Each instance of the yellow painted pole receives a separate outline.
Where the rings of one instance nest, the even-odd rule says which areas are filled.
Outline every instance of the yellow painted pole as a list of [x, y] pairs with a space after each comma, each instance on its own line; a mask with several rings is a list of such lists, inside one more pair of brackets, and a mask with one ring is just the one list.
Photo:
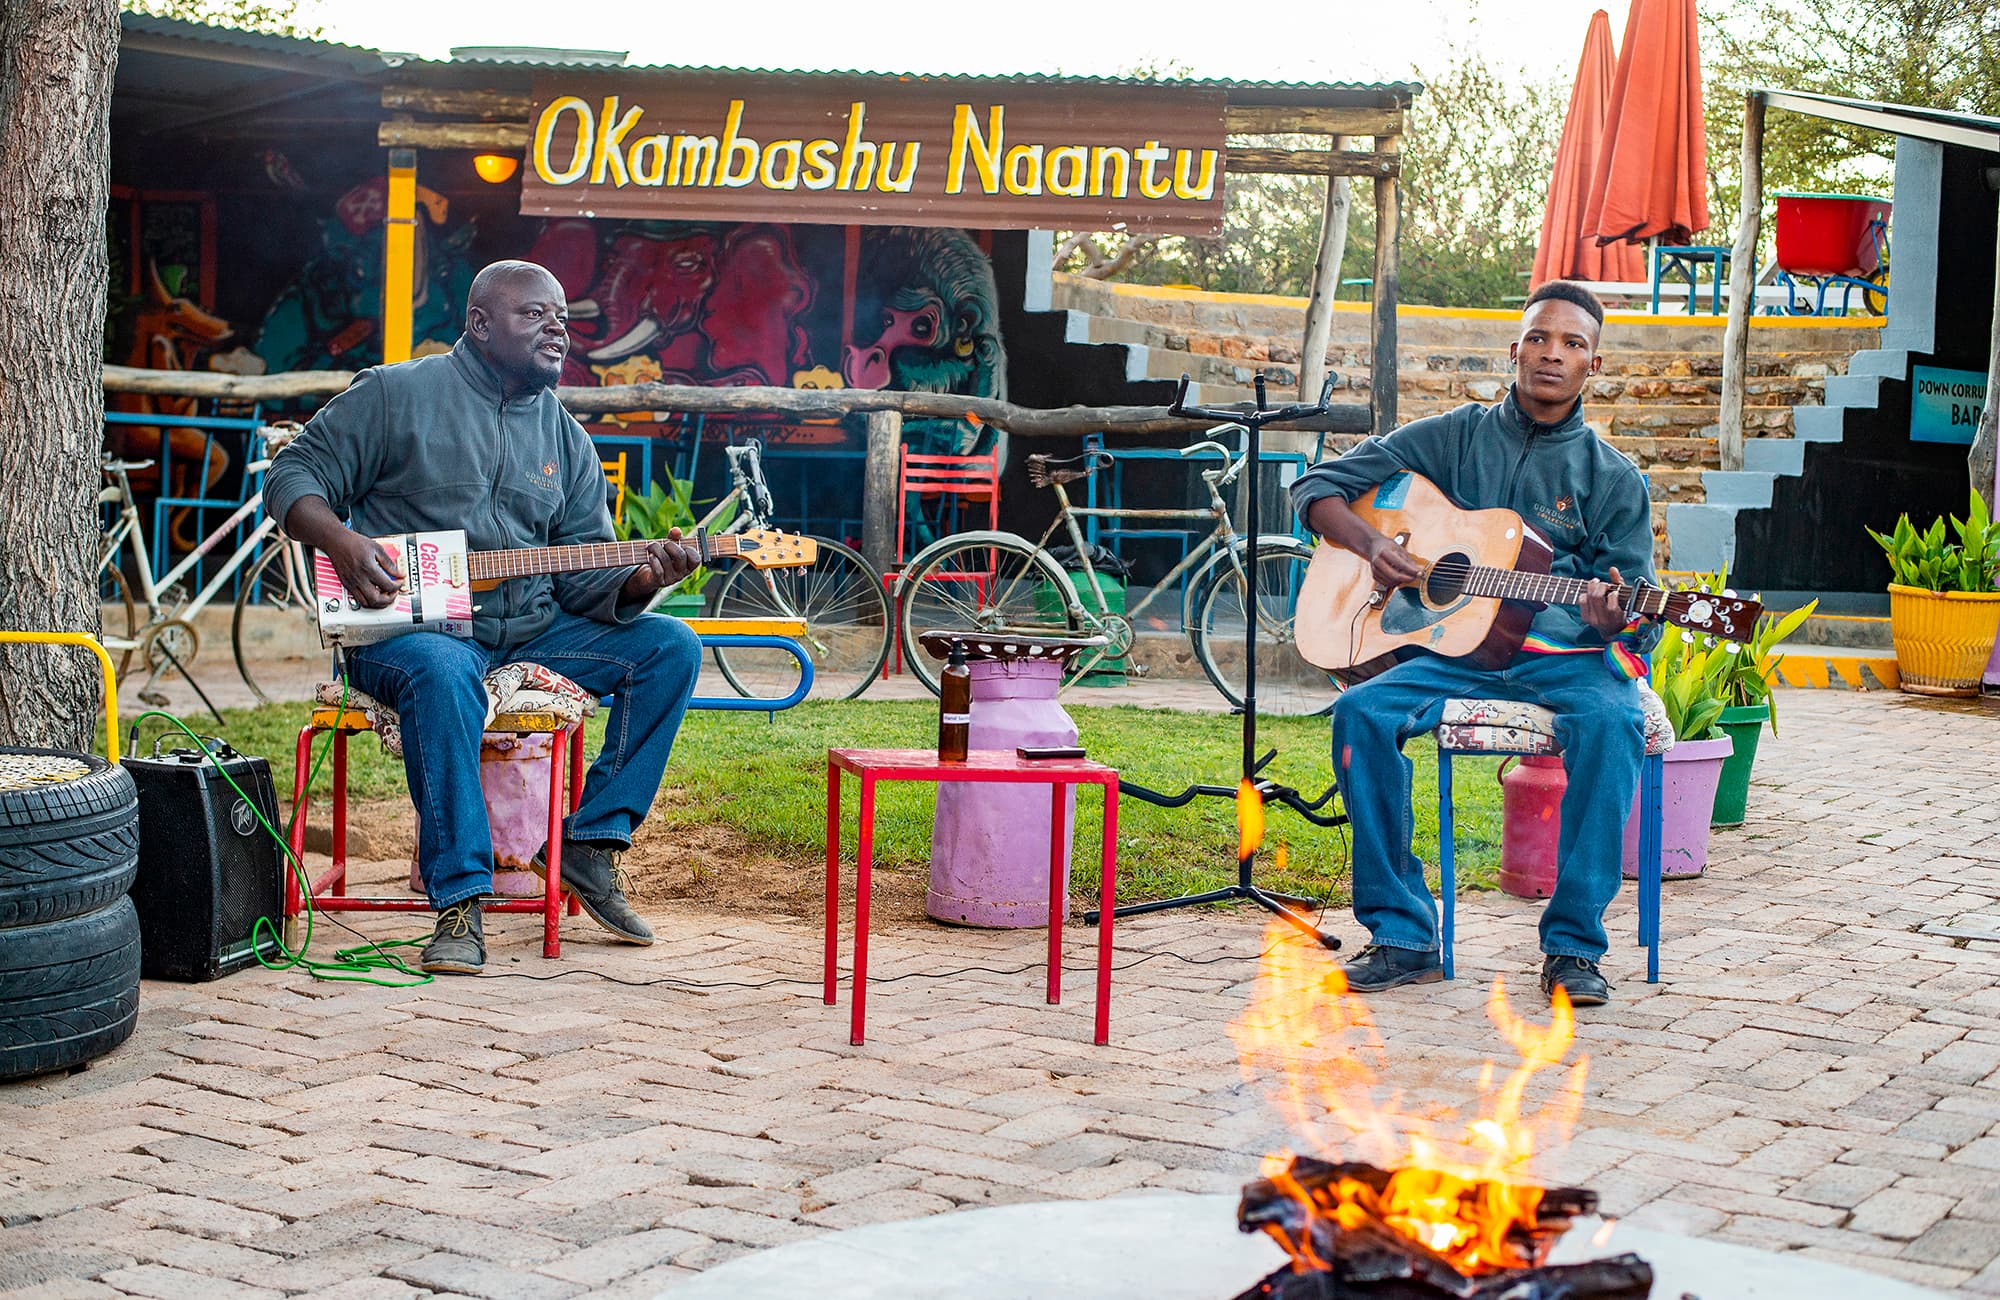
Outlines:
[[385, 230], [385, 260], [382, 305], [383, 359], [386, 364], [410, 359], [413, 345], [414, 255], [416, 208], [416, 152], [412, 149], [391, 149], [387, 182], [387, 204]]
[[0, 630], [0, 643], [37, 643], [75, 645], [90, 649], [99, 661], [104, 684], [104, 708], [106, 719], [107, 756], [112, 765], [120, 762], [115, 674], [107, 652], [95, 637], [85, 633], [71, 632], [41, 632]]

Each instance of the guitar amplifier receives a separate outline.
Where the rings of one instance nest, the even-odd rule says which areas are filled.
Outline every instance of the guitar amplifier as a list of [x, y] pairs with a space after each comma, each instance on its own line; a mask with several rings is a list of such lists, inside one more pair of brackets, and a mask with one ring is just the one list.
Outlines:
[[[141, 970], [147, 978], [205, 982], [255, 963], [260, 951], [267, 960], [282, 961], [283, 879], [279, 848], [252, 813], [252, 807], [196, 748], [176, 748], [163, 754], [157, 740], [150, 757], [129, 756], [123, 764], [137, 786], [140, 830], [137, 876], [130, 891], [141, 925]], [[224, 741], [205, 739], [229, 775], [274, 827], [278, 825], [276, 796], [267, 760], [238, 753]], [[260, 918], [269, 919], [260, 941], [255, 929]]]

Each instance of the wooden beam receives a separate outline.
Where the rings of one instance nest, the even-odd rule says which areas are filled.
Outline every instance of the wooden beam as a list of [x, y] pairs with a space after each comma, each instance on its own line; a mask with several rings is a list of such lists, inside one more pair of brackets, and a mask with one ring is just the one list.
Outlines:
[[880, 573], [894, 572], [898, 539], [895, 535], [897, 511], [896, 490], [899, 477], [902, 417], [898, 411], [871, 411], [864, 416], [866, 455], [864, 465], [863, 531], [863, 554]]
[[1367, 136], [1403, 133], [1404, 110], [1394, 109], [1272, 105], [1232, 105], [1225, 107], [1224, 130], [1233, 135], [1308, 134]]
[[414, 268], [416, 223], [417, 158], [413, 149], [399, 148], [390, 150], [387, 170], [382, 308], [383, 359], [386, 364], [409, 360], [412, 351], [415, 289]]
[[[725, 415], [773, 415], [792, 420], [841, 418], [855, 412], [894, 411], [909, 418], [956, 419], [969, 415], [1025, 437], [1074, 437], [1093, 430], [1124, 433], [1183, 433], [1212, 428], [1212, 421], [1170, 417], [1163, 407], [1142, 406], [1027, 408], [994, 399], [897, 390], [809, 389], [640, 384], [602, 387], [560, 387], [555, 393], [568, 409], [580, 416], [636, 411]], [[163, 371], [110, 365], [102, 367], [105, 391], [258, 401], [305, 397], [331, 397], [345, 390], [354, 378], [352, 372], [316, 371], [244, 376], [198, 371]], [[1344, 403], [1319, 419], [1269, 427], [1340, 433], [1365, 433], [1370, 428], [1367, 407]]]
[[[1386, 434], [1395, 429], [1398, 417], [1398, 353], [1397, 320], [1400, 220], [1400, 185], [1394, 174], [1374, 179], [1373, 194], [1376, 217], [1376, 235], [1371, 310], [1371, 400], [1374, 433]], [[1377, 150], [1392, 152], [1400, 148], [1400, 137], [1387, 136], [1376, 138]]]
[[1400, 158], [1395, 152], [1301, 151], [1262, 148], [1242, 148], [1231, 146], [1226, 151], [1225, 170], [1234, 173], [1379, 177], [1399, 174]]
[[384, 147], [403, 147], [427, 149], [476, 149], [515, 153], [524, 152], [529, 144], [530, 130], [526, 123], [476, 122], [423, 123], [407, 121], [384, 121], [378, 128], [378, 144]]
[[[1333, 314], [1332, 305], [1337, 295], [1351, 203], [1351, 184], [1346, 176], [1327, 177], [1319, 245], [1306, 315], [1300, 358], [1298, 400], [1309, 403], [1318, 399], [1326, 369], [1326, 354]], [[1335, 146], [1338, 151], [1344, 139], [1336, 136]]]
[[406, 85], [388, 85], [382, 89], [381, 103], [385, 109], [427, 113], [445, 116], [472, 117], [484, 120], [504, 120], [525, 125], [532, 110], [531, 95], [492, 90]]
[[1731, 260], [1731, 295], [1723, 344], [1723, 367], [1718, 426], [1719, 464], [1724, 471], [1741, 470], [1743, 461], [1743, 416], [1747, 378], [1749, 332], [1747, 324], [1755, 302], [1755, 263], [1761, 223], [1761, 154], [1766, 102], [1761, 91], [1746, 92], [1741, 164], [1740, 218]]

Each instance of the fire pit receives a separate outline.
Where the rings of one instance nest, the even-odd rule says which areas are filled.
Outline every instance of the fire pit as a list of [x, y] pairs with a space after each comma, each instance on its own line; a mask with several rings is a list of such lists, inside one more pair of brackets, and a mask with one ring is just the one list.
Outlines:
[[1549, 1250], [1579, 1217], [1596, 1211], [1596, 1193], [1574, 1188], [1548, 1189], [1483, 1180], [1467, 1180], [1435, 1170], [1382, 1170], [1371, 1165], [1293, 1158], [1286, 1168], [1245, 1185], [1237, 1212], [1240, 1231], [1265, 1233], [1285, 1249], [1291, 1261], [1237, 1296], [1237, 1300], [1333, 1300], [1334, 1296], [1391, 1300], [1449, 1297], [1518, 1300], [1646, 1300], [1654, 1281], [1652, 1268], [1636, 1254], [1567, 1265], [1548, 1263]]

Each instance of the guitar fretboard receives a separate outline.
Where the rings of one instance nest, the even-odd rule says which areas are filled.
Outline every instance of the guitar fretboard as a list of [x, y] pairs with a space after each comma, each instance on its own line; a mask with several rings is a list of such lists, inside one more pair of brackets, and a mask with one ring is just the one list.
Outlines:
[[[501, 551], [471, 552], [467, 557], [469, 579], [478, 583], [539, 574], [557, 574], [626, 567], [643, 563], [649, 539], [620, 542], [595, 543]], [[709, 535], [699, 534], [682, 539], [700, 546], [703, 560], [741, 555], [740, 538], [735, 534]]]
[[[1462, 588], [1467, 594], [1562, 605], [1581, 605], [1585, 599], [1588, 583], [1584, 580], [1541, 574], [1534, 574], [1488, 566], [1472, 565]], [[1636, 603], [1631, 605], [1635, 613], [1657, 617], [1666, 612], [1668, 593], [1661, 587], [1640, 588]], [[1620, 584], [1614, 590], [1618, 603], [1625, 605], [1632, 601], [1634, 587]], [[1437, 570], [1450, 576], [1449, 562]]]

